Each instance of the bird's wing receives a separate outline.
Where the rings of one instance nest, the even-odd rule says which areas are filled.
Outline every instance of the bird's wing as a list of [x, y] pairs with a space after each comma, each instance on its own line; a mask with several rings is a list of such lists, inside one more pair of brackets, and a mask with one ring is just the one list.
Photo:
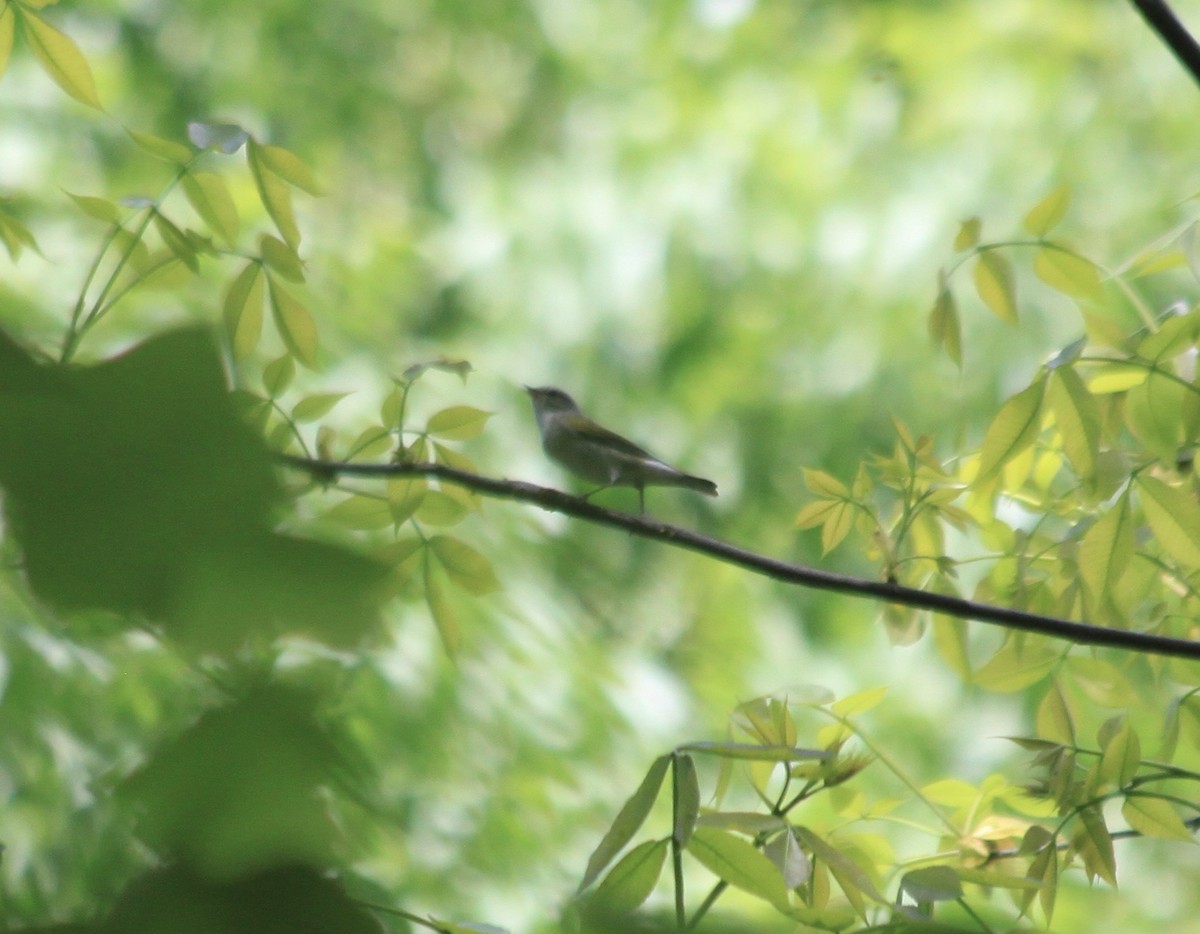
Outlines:
[[605, 428], [586, 416], [568, 416], [568, 425], [581, 436], [632, 457], [645, 458], [656, 461], [660, 460], [644, 449], [625, 438]]

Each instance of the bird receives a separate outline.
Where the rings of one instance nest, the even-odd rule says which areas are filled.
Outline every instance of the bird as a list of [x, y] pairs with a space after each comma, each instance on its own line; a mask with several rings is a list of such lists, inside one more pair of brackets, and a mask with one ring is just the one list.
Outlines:
[[689, 474], [662, 461], [644, 449], [586, 416], [569, 394], [558, 388], [523, 386], [531, 399], [546, 454], [575, 475], [603, 485], [585, 494], [584, 499], [611, 486], [630, 486], [638, 489], [640, 513], [644, 514], [644, 487], [649, 486], [678, 486], [716, 497], [718, 493], [716, 484], [709, 480]]

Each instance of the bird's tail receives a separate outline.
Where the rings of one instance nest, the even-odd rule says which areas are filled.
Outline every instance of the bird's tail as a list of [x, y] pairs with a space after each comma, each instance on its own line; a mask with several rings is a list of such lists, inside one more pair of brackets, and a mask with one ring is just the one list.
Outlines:
[[714, 497], [718, 496], [718, 489], [715, 483], [704, 478], [679, 472], [675, 479], [675, 484], [701, 493], [705, 495]]

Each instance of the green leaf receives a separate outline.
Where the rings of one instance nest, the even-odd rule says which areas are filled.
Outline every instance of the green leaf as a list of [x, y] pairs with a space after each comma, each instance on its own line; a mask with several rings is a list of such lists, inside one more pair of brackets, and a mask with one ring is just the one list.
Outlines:
[[468, 440], [481, 434], [487, 421], [493, 414], [470, 406], [460, 405], [443, 409], [430, 416], [425, 429], [430, 434], [450, 440]]
[[1033, 261], [1033, 271], [1044, 283], [1072, 298], [1079, 300], [1096, 299], [1102, 293], [1102, 282], [1096, 266], [1085, 258], [1059, 247], [1044, 246], [1038, 250]]
[[1067, 186], [1061, 185], [1041, 200], [1028, 212], [1023, 220], [1023, 228], [1034, 237], [1043, 237], [1060, 222], [1065, 215], [1070, 202], [1070, 193]]
[[797, 837], [790, 827], [786, 827], [784, 832], [776, 834], [763, 847], [763, 853], [777, 868], [784, 880], [785, 885], [789, 890], [794, 890], [808, 881], [812, 873], [812, 863], [799, 844]]
[[974, 268], [973, 276], [976, 289], [982, 301], [999, 317], [1007, 323], [1016, 325], [1018, 318], [1015, 291], [1015, 278], [1009, 261], [997, 251], [989, 251], [980, 254]]
[[834, 847], [814, 832], [804, 827], [795, 827], [794, 831], [803, 845], [807, 847], [815, 859], [826, 863], [848, 898], [852, 898], [852, 893], [859, 892], [880, 903], [886, 902], [862, 868], [848, 856]]
[[1012, 397], [1004, 403], [986, 432], [981, 449], [978, 474], [976, 480], [976, 486], [995, 477], [1006, 464], [1033, 444], [1041, 429], [1041, 413], [1045, 384], [1045, 378], [1040, 378], [1032, 384]]
[[264, 368], [263, 379], [264, 388], [269, 398], [274, 399], [283, 394], [293, 379], [295, 372], [295, 365], [294, 360], [290, 354], [285, 354], [270, 363]]
[[499, 590], [501, 586], [490, 562], [484, 555], [471, 546], [457, 538], [445, 535], [435, 535], [428, 542], [433, 553], [445, 569], [451, 581], [474, 595], [482, 595]]
[[1131, 828], [1148, 837], [1196, 842], [1194, 832], [1188, 829], [1180, 817], [1175, 807], [1171, 802], [1146, 794], [1128, 795], [1122, 807], [1122, 814]]
[[1090, 479], [1095, 473], [1101, 427], [1101, 416], [1098, 404], [1073, 368], [1065, 366], [1052, 370], [1048, 381], [1046, 402], [1054, 414], [1056, 424], [1062, 437], [1064, 450], [1072, 466], [1081, 478]]
[[381, 425], [374, 425], [363, 429], [357, 437], [348, 445], [347, 460], [374, 460], [387, 454], [393, 449], [393, 440], [390, 431]]
[[638, 788], [625, 803], [612, 824], [590, 857], [583, 877], [577, 891], [583, 891], [593, 882], [617, 854], [632, 839], [646, 819], [658, 795], [672, 757], [664, 754], [654, 761]]
[[287, 244], [275, 237], [264, 234], [259, 237], [260, 253], [265, 264], [284, 278], [291, 282], [301, 283], [305, 281], [304, 264], [296, 252]]
[[9, 3], [4, 5], [3, 9], [0, 9], [0, 77], [6, 71], [13, 45], [15, 29], [15, 17], [13, 12], [14, 4]]
[[190, 161], [194, 155], [186, 146], [149, 134], [126, 128], [128, 134], [138, 147], [152, 156], [161, 160], [181, 165]]
[[252, 141], [258, 161], [271, 172], [288, 183], [314, 196], [321, 196], [324, 192], [312, 171], [291, 151], [279, 146], [262, 144]]
[[224, 320], [227, 337], [234, 358], [239, 360], [247, 357], [255, 350], [261, 337], [264, 306], [264, 284], [260, 264], [250, 261], [232, 282], [226, 294], [224, 305]]
[[233, 245], [237, 238], [240, 222], [236, 207], [222, 177], [210, 172], [189, 172], [182, 178], [182, 184], [189, 202], [208, 227], [228, 244]]
[[790, 762], [828, 758], [830, 754], [826, 751], [778, 744], [758, 744], [727, 742], [692, 742], [678, 747], [678, 751], [683, 751], [715, 755], [726, 759], [772, 762]]
[[1100, 763], [1100, 774], [1102, 779], [1113, 782], [1117, 787], [1125, 787], [1135, 776], [1141, 761], [1141, 747], [1137, 734], [1126, 720], [1116, 733], [1104, 746]]
[[387, 486], [387, 496], [394, 522], [398, 525], [408, 520], [420, 507], [429, 491], [427, 481], [421, 477], [402, 477], [389, 480]]
[[831, 710], [840, 716], [849, 717], [869, 711], [883, 701], [888, 691], [888, 686], [877, 686], [854, 693], [831, 704]]
[[1034, 684], [1046, 677], [1060, 661], [1060, 653], [1042, 644], [1021, 644], [1011, 639], [974, 673], [973, 682], [986, 690], [1004, 693], [1021, 690]]
[[1177, 561], [1190, 568], [1200, 568], [1200, 507], [1192, 497], [1180, 488], [1171, 487], [1159, 480], [1142, 474], [1138, 476], [1137, 482], [1141, 495], [1140, 500], [1150, 526], [1162, 548]]
[[199, 272], [199, 266], [195, 251], [189, 238], [172, 222], [164, 215], [155, 210], [153, 219], [155, 227], [163, 241], [172, 254], [182, 262], [194, 273]]
[[6, 249], [12, 259], [16, 260], [24, 248], [28, 247], [39, 252], [36, 242], [32, 234], [25, 225], [6, 211], [0, 209], [0, 238], [4, 241]]
[[790, 907], [788, 892], [783, 877], [771, 860], [749, 843], [729, 833], [707, 827], [700, 827], [695, 830], [686, 850], [711, 872], [724, 881], [750, 894], [768, 901], [780, 911], [786, 913]]
[[19, 12], [26, 40], [48, 74], [60, 88], [77, 101], [101, 111], [105, 109], [99, 99], [90, 67], [75, 42], [25, 7], [11, 4]]
[[806, 486], [815, 494], [830, 499], [838, 499], [849, 498], [850, 493], [847, 487], [835, 477], [823, 471], [805, 467], [802, 472]]
[[190, 121], [187, 126], [188, 139], [200, 150], [215, 150], [227, 155], [237, 152], [248, 140], [248, 134], [241, 127], [234, 124], [218, 123], [206, 123], [198, 121]]
[[960, 316], [954, 295], [947, 285], [943, 285], [939, 290], [927, 322], [929, 334], [936, 346], [943, 348], [949, 359], [961, 369], [963, 361], [962, 352], [962, 340]]
[[1122, 494], [1115, 504], [1086, 531], [1079, 545], [1079, 562], [1080, 574], [1094, 601], [1101, 603], [1112, 588], [1119, 583], [1129, 565], [1134, 552], [1134, 531], [1127, 494]]
[[461, 500], [449, 494], [444, 490], [429, 490], [423, 499], [414, 517], [417, 521], [437, 526], [449, 526], [459, 523], [467, 516], [469, 511], [467, 505]]
[[317, 420], [326, 415], [339, 402], [351, 394], [347, 392], [340, 393], [318, 393], [305, 396], [294, 405], [291, 414], [294, 421], [301, 422], [309, 422]]
[[1038, 883], [1042, 886], [1038, 898], [1048, 922], [1052, 919], [1056, 899], [1058, 876], [1058, 852], [1052, 841], [1043, 848], [1038, 851], [1031, 863], [1026, 875], [1029, 880]]
[[1111, 836], [1099, 807], [1092, 805], [1081, 809], [1078, 813], [1080, 820], [1080, 828], [1074, 839], [1075, 847], [1083, 858], [1085, 871], [1090, 878], [1098, 876], [1113, 886], [1117, 886], [1115, 859]]
[[616, 864], [597, 888], [593, 898], [606, 917], [625, 914], [637, 908], [649, 897], [660, 877], [668, 850], [669, 840], [650, 840], [636, 846]]
[[119, 209], [117, 205], [105, 199], [93, 196], [77, 195], [68, 191], [65, 192], [80, 209], [88, 216], [104, 223], [116, 224], [119, 216]]
[[953, 242], [953, 249], [958, 252], [968, 250], [978, 244], [981, 231], [981, 221], [979, 217], [973, 216], [961, 222]]
[[777, 831], [788, 827], [785, 819], [774, 815], [745, 811], [706, 811], [698, 816], [698, 825], [733, 831], [752, 836], [760, 833]]
[[680, 847], [686, 846], [696, 826], [700, 810], [700, 792], [694, 760], [689, 755], [676, 755], [673, 759], [674, 800], [673, 833], [674, 839]]
[[269, 293], [273, 316], [277, 328], [286, 345], [299, 362], [310, 367], [315, 367], [317, 358], [318, 338], [315, 324], [308, 310], [272, 277], [268, 276]]
[[434, 570], [433, 562], [426, 560], [424, 564], [424, 581], [426, 601], [448, 656], [455, 658], [461, 646], [462, 638], [461, 628], [456, 614], [447, 598], [443, 584]]
[[1075, 741], [1075, 731], [1073, 719], [1065, 697], [1056, 678], [1051, 684], [1047, 692], [1038, 706], [1035, 719], [1037, 735], [1041, 738], [1064, 745], [1073, 745]]
[[393, 522], [388, 503], [385, 499], [360, 495], [353, 495], [336, 504], [324, 513], [324, 518], [347, 528], [357, 530], [377, 530], [391, 526]]
[[942, 901], [952, 901], [963, 897], [963, 891], [960, 879], [955, 869], [949, 866], [933, 865], [910, 871], [903, 875], [900, 882], [900, 891], [907, 893], [916, 903], [928, 903]]
[[265, 164], [262, 154], [262, 147], [251, 138], [248, 147], [250, 169], [259, 193], [260, 199], [283, 239], [295, 250], [299, 247], [301, 236], [295, 219], [290, 190], [281, 178]]

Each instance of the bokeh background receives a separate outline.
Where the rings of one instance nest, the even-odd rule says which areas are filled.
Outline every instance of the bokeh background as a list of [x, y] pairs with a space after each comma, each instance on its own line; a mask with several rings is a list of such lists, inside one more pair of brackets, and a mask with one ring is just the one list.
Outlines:
[[[1112, 269], [1193, 219], [1200, 92], [1124, 1], [761, 0], [540, 0], [301, 3], [294, 0], [63, 3], [46, 12], [89, 56], [110, 116], [93, 116], [53, 87], [20, 44], [0, 87], [0, 192], [24, 207], [44, 253], [2, 265], [3, 325], [34, 342], [56, 343], [99, 235], [57, 189], [111, 198], [156, 193], [171, 171], [132, 146], [122, 125], [182, 140], [188, 120], [231, 121], [300, 155], [324, 181], [326, 197], [298, 201], [309, 280], [303, 294], [321, 329], [323, 368], [302, 376], [303, 389], [353, 392], [325, 421], [352, 438], [409, 363], [445, 355], [473, 363], [470, 380], [430, 373], [411, 395], [414, 417], [460, 402], [496, 412], [484, 436], [463, 449], [487, 474], [569, 485], [542, 455], [521, 383], [562, 385], [597, 418], [721, 486], [718, 501], [653, 490], [650, 512], [769, 554], [870, 575], [877, 571], [851, 547], [821, 557], [818, 534], [793, 529], [807, 465], [850, 479], [860, 460], [894, 445], [893, 416], [949, 453], [978, 441], [998, 401], [1027, 382], [1038, 364], [1084, 331], [1077, 308], [1020, 269], [1021, 326], [1008, 328], [971, 297], [966, 268], [957, 272], [967, 350], [961, 370], [932, 348], [924, 325], [960, 219], [980, 215], [986, 240], [1016, 238], [1024, 211], [1060, 183], [1073, 193], [1062, 236]], [[762, 693], [890, 687], [865, 724], [917, 778], [1020, 776], [1026, 759], [998, 736], [1018, 732], [1030, 714], [1019, 695], [983, 695], [950, 675], [927, 643], [893, 648], [874, 604], [783, 587], [692, 555], [497, 501], [458, 531], [491, 558], [505, 587], [489, 599], [457, 601], [466, 639], [457, 665], [447, 661], [423, 602], [398, 601], [386, 639], [353, 657], [296, 648], [297, 677], [336, 679], [348, 730], [374, 763], [383, 810], [345, 809], [349, 860], [382, 901], [529, 930], [553, 930], [593, 845], [654, 756], [684, 741], [723, 738], [731, 708]], [[147, 638], [94, 633], [82, 644], [7, 582], [0, 594], [0, 710], [28, 730], [0, 740], [0, 838], [8, 845], [0, 871], [13, 920], [78, 917], [121, 886], [140, 858], [103, 804], [106, 793], [149, 744], [192, 720], [213, 697], [203, 675]], [[1183, 846], [1120, 844], [1121, 894], [1072, 880], [1060, 897], [1055, 930], [1188, 929], [1200, 860]], [[81, 357], [103, 357], [150, 331], [181, 320], [216, 320], [232, 266], [209, 262], [185, 285], [139, 295], [90, 335]], [[1183, 272], [1147, 287], [1155, 310], [1195, 293]], [[232, 160], [226, 175], [248, 213], [253, 185]], [[873, 794], [900, 793], [881, 768], [858, 779]], [[271, 348], [233, 374], [255, 386]], [[598, 501], [635, 509], [636, 495], [616, 490]], [[1182, 18], [1200, 24], [1200, 3], [1179, 1]]]

